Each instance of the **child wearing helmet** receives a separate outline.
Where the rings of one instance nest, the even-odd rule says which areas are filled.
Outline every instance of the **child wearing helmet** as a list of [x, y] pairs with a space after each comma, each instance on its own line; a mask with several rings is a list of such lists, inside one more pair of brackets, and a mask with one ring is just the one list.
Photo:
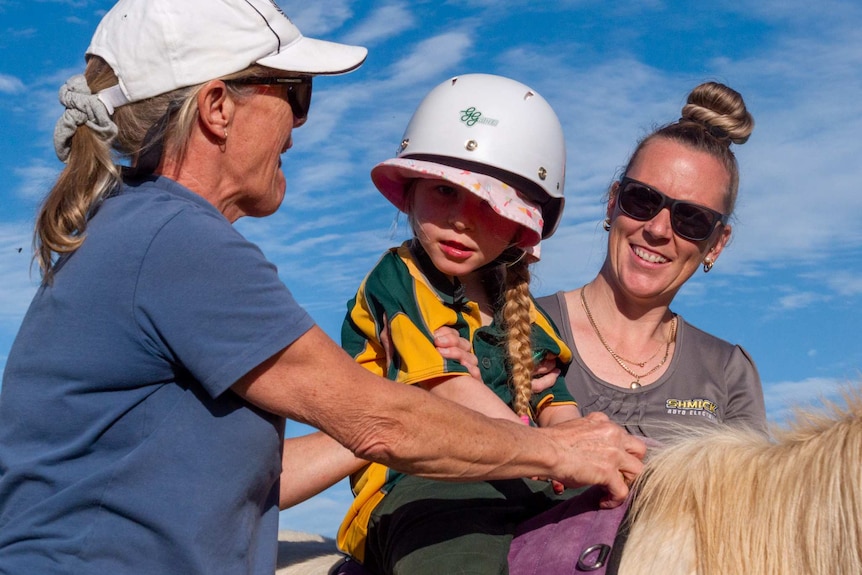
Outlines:
[[[420, 386], [490, 416], [546, 426], [579, 417], [579, 412], [562, 379], [573, 354], [529, 293], [529, 263], [538, 259], [538, 243], [555, 231], [563, 206], [565, 150], [561, 124], [548, 103], [526, 85], [500, 76], [473, 74], [452, 78], [431, 91], [416, 110], [406, 130], [397, 156], [374, 167], [371, 180], [386, 198], [408, 216], [415, 237], [385, 253], [350, 302], [342, 331], [342, 346], [365, 368], [399, 382]], [[455, 484], [405, 476], [373, 462], [350, 477], [355, 499], [338, 532], [339, 547], [377, 573], [469, 572], [504, 573], [511, 534], [517, 524], [560, 500], [548, 482], [526, 480]], [[468, 376], [466, 367], [439, 356], [432, 333], [441, 326], [453, 327], [474, 346], [484, 384]], [[531, 388], [533, 374], [550, 372], [557, 375], [552, 386], [534, 395]]]

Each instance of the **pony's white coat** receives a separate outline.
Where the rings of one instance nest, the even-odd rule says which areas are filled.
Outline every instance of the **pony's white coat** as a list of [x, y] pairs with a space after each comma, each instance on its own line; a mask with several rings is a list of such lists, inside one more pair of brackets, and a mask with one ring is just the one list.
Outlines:
[[742, 573], [749, 575], [782, 575], [794, 573], [811, 575], [862, 574], [862, 395], [848, 396], [846, 409], [830, 404], [818, 412], [797, 412], [794, 420], [785, 428], [773, 430], [772, 439], [752, 431], [722, 428], [687, 434], [653, 456], [636, 484], [630, 535], [623, 552], [619, 575], [655, 574], [672, 575]]

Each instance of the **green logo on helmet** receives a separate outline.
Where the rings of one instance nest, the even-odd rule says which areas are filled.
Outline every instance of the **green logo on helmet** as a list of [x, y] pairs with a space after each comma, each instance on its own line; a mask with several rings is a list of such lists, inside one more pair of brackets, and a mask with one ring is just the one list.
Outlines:
[[484, 117], [481, 112], [474, 107], [470, 107], [465, 110], [460, 111], [461, 115], [460, 121], [464, 122], [468, 127], [472, 127], [477, 123], [485, 124], [490, 126], [494, 126], [498, 125], [499, 121], [495, 119]]

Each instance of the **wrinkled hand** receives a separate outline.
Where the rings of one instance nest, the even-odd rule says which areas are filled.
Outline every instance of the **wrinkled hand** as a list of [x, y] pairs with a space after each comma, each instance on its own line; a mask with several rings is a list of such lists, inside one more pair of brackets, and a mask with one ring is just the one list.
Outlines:
[[558, 465], [559, 470], [551, 475], [569, 488], [596, 484], [604, 486], [608, 492], [607, 498], [601, 503], [603, 507], [611, 508], [620, 505], [628, 495], [630, 483], [641, 473], [643, 467], [642, 460], [646, 451], [646, 444], [640, 439], [629, 434], [621, 427], [613, 423], [602, 413], [591, 413], [584, 417], [538, 430], [560, 445], [560, 452], [567, 455]]
[[478, 359], [472, 352], [472, 346], [470, 342], [460, 336], [457, 330], [447, 326], [443, 326], [434, 332], [434, 343], [440, 353], [444, 358], [455, 360], [467, 369], [470, 376], [482, 382], [481, 374], [478, 365]]

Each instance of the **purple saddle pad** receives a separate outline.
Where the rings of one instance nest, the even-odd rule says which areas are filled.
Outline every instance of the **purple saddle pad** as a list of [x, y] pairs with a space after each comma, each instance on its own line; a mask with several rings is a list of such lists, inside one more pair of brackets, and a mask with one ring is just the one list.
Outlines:
[[515, 534], [508, 556], [510, 575], [574, 575], [584, 573], [603, 575], [607, 567], [617, 531], [627, 511], [629, 501], [613, 509], [603, 509], [598, 505], [605, 493], [600, 487], [592, 487], [582, 493], [521, 524]]
[[346, 558], [334, 566], [330, 571], [328, 575], [371, 575], [370, 571], [366, 570], [359, 562], [348, 558]]

